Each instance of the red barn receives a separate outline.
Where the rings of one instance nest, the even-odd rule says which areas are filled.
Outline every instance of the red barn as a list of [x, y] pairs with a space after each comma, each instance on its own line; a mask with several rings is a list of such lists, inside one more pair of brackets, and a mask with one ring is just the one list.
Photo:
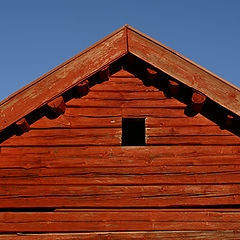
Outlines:
[[240, 90], [236, 87], [181, 55], [129, 26], [125, 26], [28, 85], [0, 103], [0, 180], [0, 239], [22, 240], [53, 239], [69, 240], [86, 239], [240, 239], [240, 173], [240, 137]]

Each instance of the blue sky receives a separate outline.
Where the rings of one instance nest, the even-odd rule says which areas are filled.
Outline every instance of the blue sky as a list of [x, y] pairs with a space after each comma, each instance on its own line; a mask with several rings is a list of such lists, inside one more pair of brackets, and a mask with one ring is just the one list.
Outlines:
[[240, 16], [239, 12], [240, 6], [240, 0], [120, 0], [91, 0], [85, 1], [79, 0], [0, 0], [0, 81], [1, 85], [0, 92], [0, 100], [4, 99], [11, 94], [50, 70], [127, 23], [132, 26], [180, 53], [232, 83], [240, 87], [239, 69], [240, 65]]

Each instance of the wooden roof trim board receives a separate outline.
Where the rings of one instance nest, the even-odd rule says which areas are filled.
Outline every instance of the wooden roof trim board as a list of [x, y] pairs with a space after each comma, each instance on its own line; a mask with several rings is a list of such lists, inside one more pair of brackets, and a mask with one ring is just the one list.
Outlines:
[[[179, 82], [207, 97], [236, 115], [240, 116], [240, 89], [200, 66], [178, 53], [129, 26], [126, 25], [121, 28], [87, 49], [36, 80], [7, 98], [0, 103], [0, 131], [19, 121], [35, 110], [51, 102], [62, 95], [66, 91], [76, 86], [75, 88], [82, 87], [80, 83], [85, 81], [94, 74], [99, 72], [99, 78], [103, 81], [107, 81], [109, 74], [108, 66], [129, 53], [154, 67], [155, 69], [165, 73], [171, 77], [168, 81], [176, 80], [175, 84], [179, 89], [178, 82]], [[151, 69], [146, 69], [147, 76], [151, 81], [155, 81], [158, 73]]]
[[216, 75], [176, 52], [131, 27], [128, 27], [128, 48], [129, 52], [141, 59], [147, 62], [153, 66], [169, 75], [173, 78], [202, 93], [212, 100], [236, 114], [240, 116], [240, 89], [232, 84], [228, 82]]
[[28, 114], [34, 110], [42, 106], [53, 99], [59, 96], [64, 92], [76, 85], [82, 81], [123, 56], [127, 53], [126, 34], [126, 28], [123, 27], [113, 33], [97, 43], [46, 74], [36, 80], [1, 102], [0, 105], [0, 130], [2, 130]]

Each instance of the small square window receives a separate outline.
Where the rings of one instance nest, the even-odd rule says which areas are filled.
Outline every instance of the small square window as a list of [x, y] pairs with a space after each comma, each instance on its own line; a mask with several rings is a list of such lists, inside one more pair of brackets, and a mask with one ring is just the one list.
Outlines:
[[122, 118], [122, 146], [144, 146], [145, 144], [145, 118]]

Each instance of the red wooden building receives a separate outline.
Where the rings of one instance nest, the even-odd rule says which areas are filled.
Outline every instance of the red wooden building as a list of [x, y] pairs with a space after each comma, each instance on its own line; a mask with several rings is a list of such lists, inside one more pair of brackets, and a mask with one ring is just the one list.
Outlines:
[[125, 26], [20, 90], [0, 103], [0, 235], [0, 239], [22, 240], [51, 239], [71, 240], [82, 239], [240, 239], [240, 173], [240, 140], [239, 136], [240, 90], [236, 87], [181, 55], [129, 26]]

